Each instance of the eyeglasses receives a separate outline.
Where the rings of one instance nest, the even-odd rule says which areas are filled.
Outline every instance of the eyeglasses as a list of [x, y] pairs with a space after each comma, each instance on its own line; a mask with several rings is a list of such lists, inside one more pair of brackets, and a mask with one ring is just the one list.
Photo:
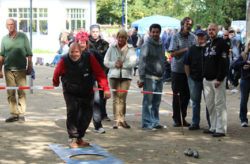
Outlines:
[[227, 35], [222, 35], [225, 36], [229, 36]]

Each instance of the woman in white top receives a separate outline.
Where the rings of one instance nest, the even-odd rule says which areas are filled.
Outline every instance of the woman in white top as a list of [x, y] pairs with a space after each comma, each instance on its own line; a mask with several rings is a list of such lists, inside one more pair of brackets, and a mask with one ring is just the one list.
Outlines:
[[[132, 77], [132, 69], [136, 64], [136, 52], [132, 45], [127, 44], [128, 35], [126, 31], [122, 29], [117, 33], [117, 43], [114, 44], [110, 46], [105, 56], [104, 61], [104, 65], [109, 68], [108, 78], [109, 78], [110, 87], [113, 89], [123, 90], [127, 90], [129, 89]], [[120, 126], [124, 128], [130, 128], [130, 126], [126, 123], [125, 119], [126, 107], [126, 102], [127, 92], [116, 92], [112, 91], [113, 99], [113, 106], [114, 120], [114, 124], [113, 128], [116, 129]]]

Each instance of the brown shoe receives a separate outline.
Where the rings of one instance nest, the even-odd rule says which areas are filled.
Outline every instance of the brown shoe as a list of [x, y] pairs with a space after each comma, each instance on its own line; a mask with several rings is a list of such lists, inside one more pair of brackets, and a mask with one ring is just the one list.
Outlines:
[[115, 121], [113, 127], [113, 129], [118, 129], [119, 126], [121, 126], [121, 123], [117, 121]]
[[85, 147], [89, 146], [90, 144], [87, 142], [81, 139], [77, 139], [77, 142], [78, 146]]
[[121, 126], [124, 128], [128, 129], [131, 128], [130, 125], [127, 124], [126, 121], [122, 121], [124, 122], [121, 122]]
[[76, 138], [72, 138], [69, 144], [69, 147], [73, 149], [79, 148], [78, 144], [77, 143], [77, 139]]

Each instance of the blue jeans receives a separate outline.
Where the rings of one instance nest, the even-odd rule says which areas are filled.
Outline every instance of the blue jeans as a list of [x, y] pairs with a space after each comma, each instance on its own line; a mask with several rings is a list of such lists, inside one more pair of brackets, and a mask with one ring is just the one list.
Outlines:
[[62, 54], [57, 54], [54, 58], [51, 64], [58, 64], [62, 56]]
[[[159, 108], [161, 101], [161, 95], [159, 94], [144, 94], [143, 98], [143, 102], [142, 121], [142, 129], [151, 129], [159, 125]], [[157, 80], [145, 79], [144, 81], [143, 90], [146, 91], [158, 92], [162, 92], [163, 87], [163, 83], [162, 80]]]
[[193, 80], [189, 75], [188, 79], [188, 83], [190, 92], [190, 97], [192, 101], [192, 124], [199, 125], [200, 121], [200, 110], [201, 96], [203, 88], [203, 84], [202, 81], [200, 82]]
[[240, 108], [240, 115], [239, 115], [241, 122], [248, 122], [247, 116], [247, 112], [248, 112], [247, 106], [250, 90], [250, 79], [244, 80], [242, 79], [240, 82], [241, 97]]

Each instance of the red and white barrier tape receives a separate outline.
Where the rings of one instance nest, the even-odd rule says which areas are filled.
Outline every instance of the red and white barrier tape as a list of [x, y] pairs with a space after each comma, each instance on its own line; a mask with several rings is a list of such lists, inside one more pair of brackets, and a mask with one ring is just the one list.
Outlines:
[[[36, 86], [30, 87], [26, 86], [28, 87], [0, 87], [0, 90], [55, 90], [62, 89], [62, 87], [45, 86]], [[122, 90], [114, 89], [110, 89], [110, 91], [115, 92], [123, 92], [134, 93], [151, 94], [168, 95], [177, 95], [179, 94], [174, 94], [170, 92], [155, 92], [147, 91], [131, 90]], [[95, 90], [103, 90], [100, 88], [92, 88]]]

